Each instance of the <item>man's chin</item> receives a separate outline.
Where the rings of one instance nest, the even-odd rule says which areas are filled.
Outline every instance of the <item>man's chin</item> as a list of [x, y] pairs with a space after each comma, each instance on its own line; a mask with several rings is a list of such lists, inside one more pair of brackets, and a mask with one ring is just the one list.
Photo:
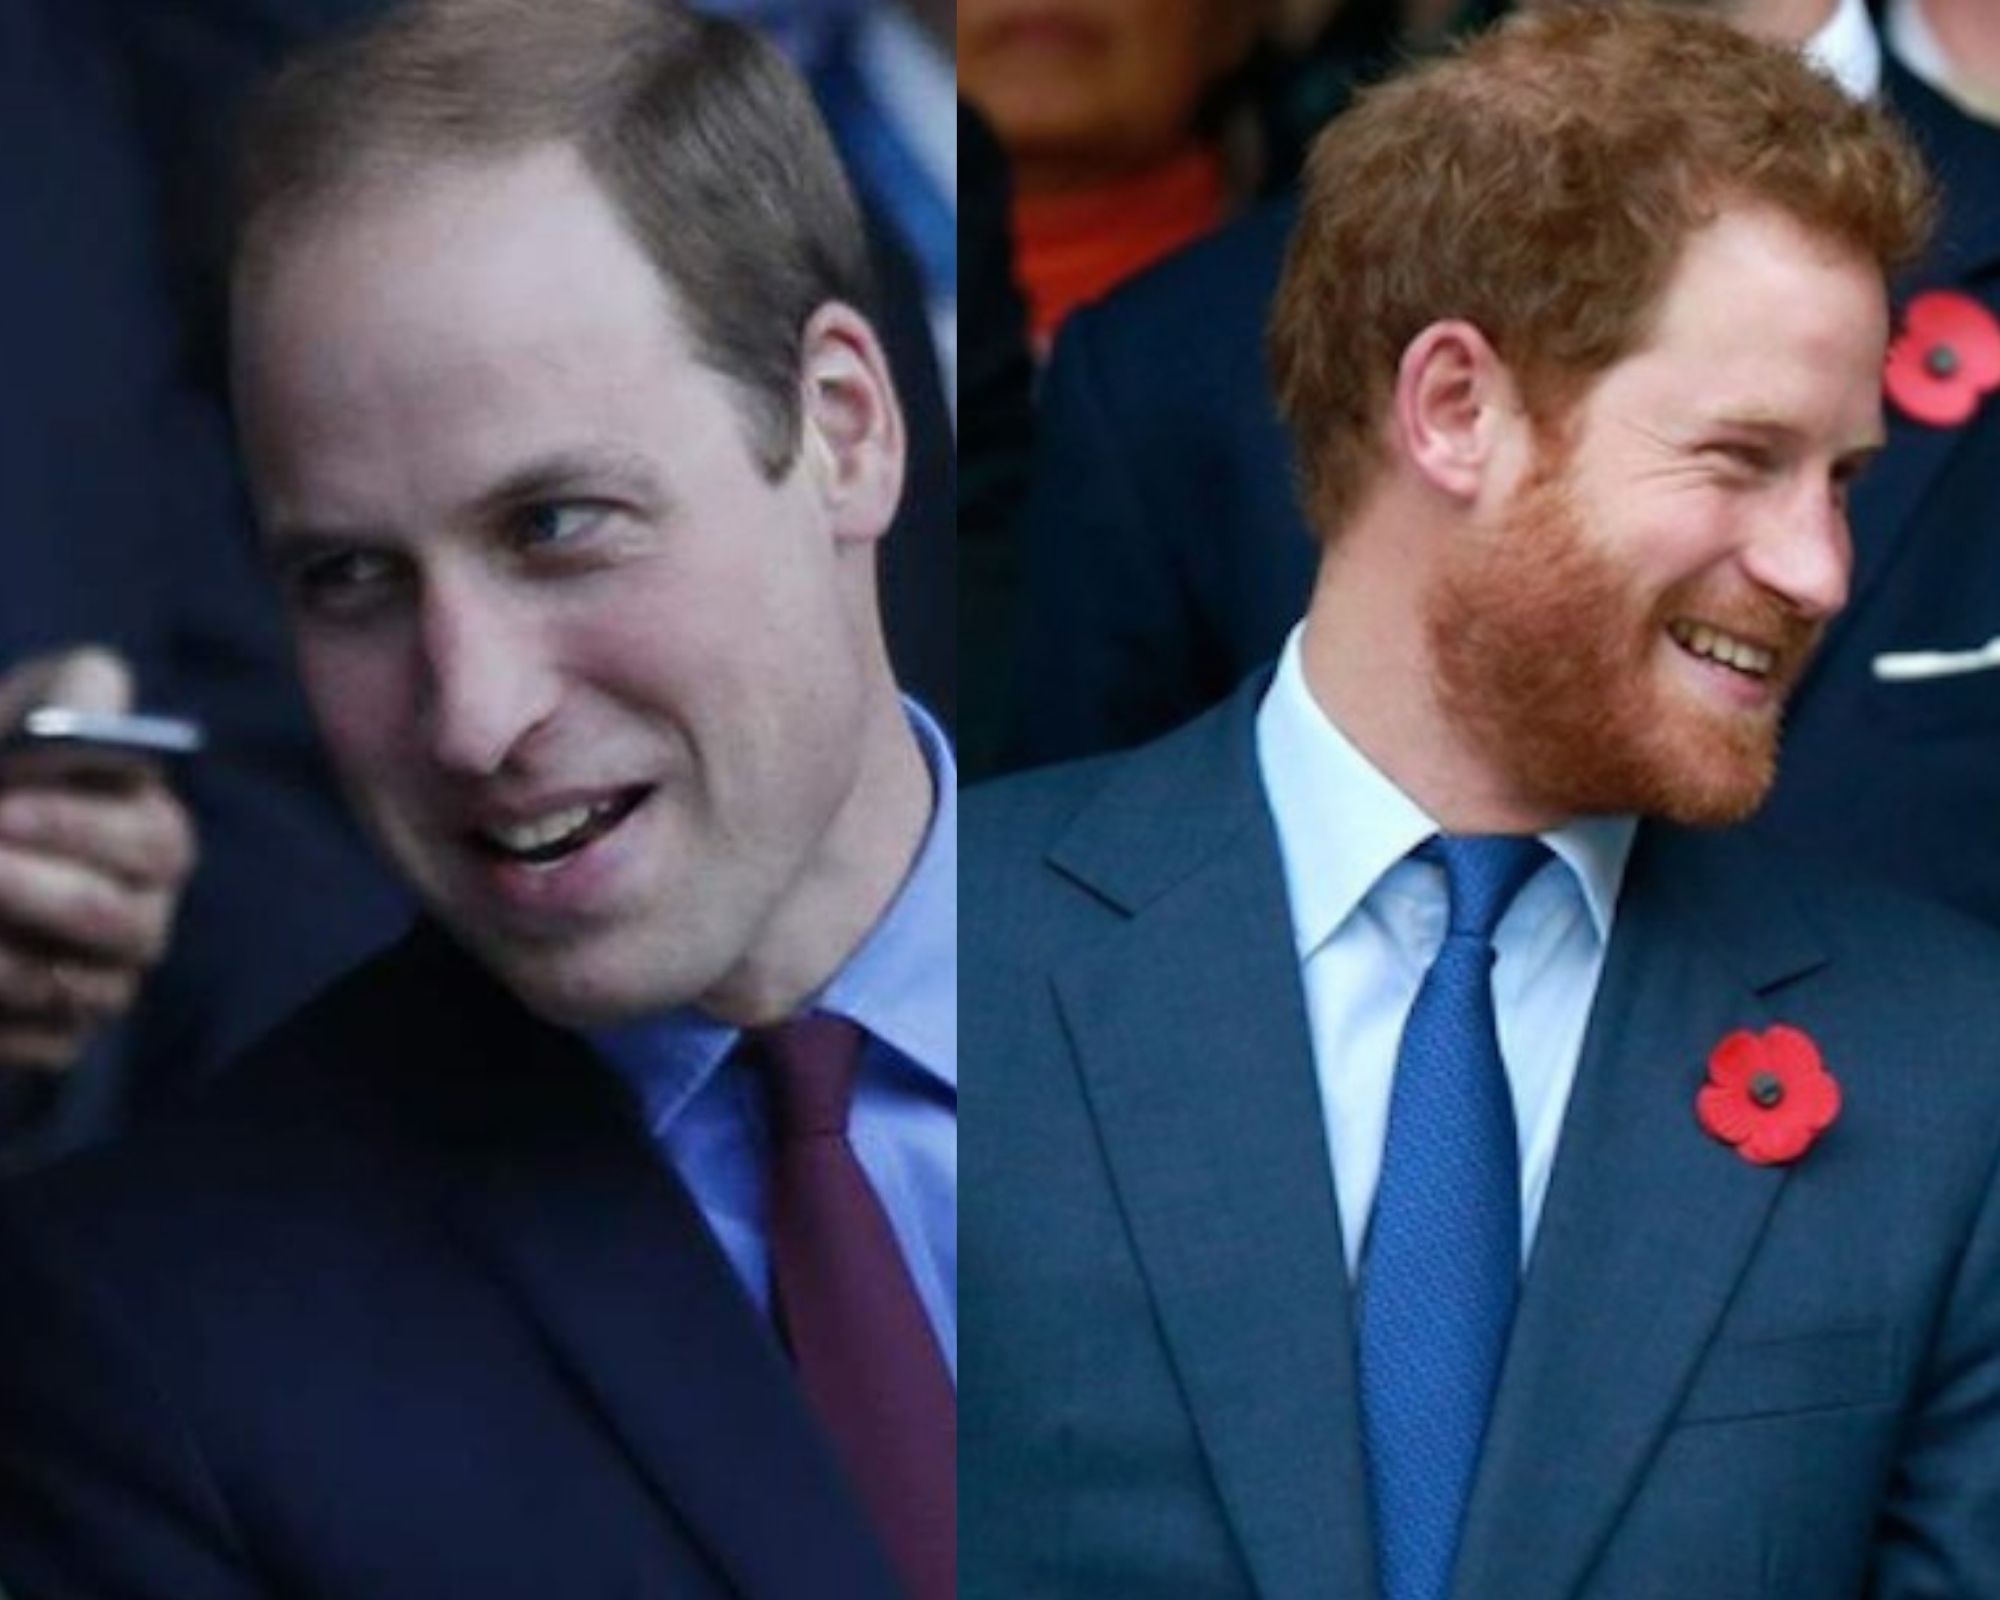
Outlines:
[[1605, 717], [1593, 742], [1569, 738], [1543, 745], [1539, 761], [1520, 773], [1519, 787], [1549, 814], [1562, 816], [1627, 815], [1654, 817], [1689, 827], [1720, 828], [1738, 824], [1754, 814], [1768, 796], [1776, 775], [1777, 733], [1776, 727], [1652, 722], [1650, 737], [1628, 722]]
[[1776, 778], [1776, 737], [1766, 737], [1758, 741], [1728, 740], [1723, 748], [1688, 753], [1664, 765], [1658, 776], [1657, 791], [1642, 811], [1685, 826], [1712, 829], [1732, 826], [1748, 820], [1766, 801]]
[[1655, 814], [1666, 820], [1691, 828], [1722, 829], [1745, 822], [1760, 809], [1769, 792], [1770, 784], [1752, 786], [1739, 784], [1690, 791], [1676, 795], [1656, 809]]
[[494, 937], [489, 929], [459, 927], [453, 931], [482, 966], [530, 1012], [554, 1026], [579, 1031], [618, 1027], [662, 1013], [685, 1001], [690, 991], [651, 972], [642, 975], [629, 969], [632, 963], [591, 938], [528, 944]]

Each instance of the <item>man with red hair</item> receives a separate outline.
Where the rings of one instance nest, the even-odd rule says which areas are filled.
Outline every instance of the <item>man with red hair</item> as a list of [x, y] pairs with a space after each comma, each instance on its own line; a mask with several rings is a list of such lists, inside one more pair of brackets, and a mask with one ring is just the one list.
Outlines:
[[961, 1223], [966, 1389], [961, 1595], [1576, 1599], [1765, 1594], [1848, 1600], [2000, 1593], [2000, 944], [1947, 913], [1825, 880], [1729, 830], [1771, 787], [1784, 705], [1849, 590], [1848, 486], [1881, 444], [1887, 277], [1923, 246], [1929, 193], [1914, 155], [1883, 118], [1786, 53], [1708, 16], [1638, 5], [1541, 8], [1360, 99], [1315, 148], [1271, 326], [1272, 363], [1319, 550], [1311, 598], [1278, 663], [1217, 712], [1131, 755], [1030, 774], [968, 797], [963, 819], [969, 1192]]

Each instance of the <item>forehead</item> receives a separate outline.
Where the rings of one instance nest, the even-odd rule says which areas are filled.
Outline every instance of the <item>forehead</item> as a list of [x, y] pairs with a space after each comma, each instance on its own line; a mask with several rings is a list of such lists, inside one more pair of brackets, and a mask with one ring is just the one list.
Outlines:
[[1596, 387], [1604, 397], [1659, 408], [1667, 419], [1759, 421], [1821, 436], [1838, 450], [1871, 444], [1880, 430], [1880, 377], [1888, 336], [1886, 294], [1880, 274], [1868, 260], [1766, 206], [1733, 206], [1688, 236], [1639, 348], [1608, 370]]
[[488, 163], [438, 163], [327, 203], [286, 230], [238, 282], [235, 309], [238, 395], [253, 476], [265, 503], [310, 500], [313, 514], [379, 518], [388, 508], [367, 503], [421, 490], [436, 501], [477, 493], [524, 455], [609, 446], [641, 451], [637, 431], [671, 424], [721, 391], [721, 380], [695, 360], [676, 299], [573, 151], [552, 145]]

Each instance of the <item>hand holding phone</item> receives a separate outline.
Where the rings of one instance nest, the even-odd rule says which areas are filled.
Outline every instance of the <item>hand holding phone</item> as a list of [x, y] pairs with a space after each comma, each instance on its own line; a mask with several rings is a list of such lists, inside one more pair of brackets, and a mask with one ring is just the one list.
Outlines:
[[0, 737], [0, 789], [30, 784], [130, 785], [159, 762], [194, 755], [204, 746], [204, 734], [198, 722], [177, 716], [87, 710], [46, 704], [30, 710]]
[[129, 670], [110, 652], [85, 648], [24, 663], [0, 676], [0, 1066], [60, 1071], [75, 1063], [98, 1028], [129, 1007], [145, 974], [165, 951], [172, 920], [195, 857], [191, 818], [160, 775], [160, 764], [199, 748], [199, 730], [177, 719], [133, 714]]

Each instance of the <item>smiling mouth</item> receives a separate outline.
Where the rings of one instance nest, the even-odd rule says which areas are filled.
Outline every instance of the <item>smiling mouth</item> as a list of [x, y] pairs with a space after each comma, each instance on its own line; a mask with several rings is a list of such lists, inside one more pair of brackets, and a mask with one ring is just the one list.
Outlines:
[[641, 804], [650, 791], [641, 786], [604, 800], [560, 808], [518, 823], [474, 830], [470, 837], [476, 849], [493, 860], [528, 866], [547, 866], [565, 860], [614, 830]]
[[1667, 626], [1669, 634], [1683, 650], [1701, 660], [1720, 666], [1754, 682], [1767, 683], [1773, 680], [1779, 659], [1776, 651], [1707, 624], [1678, 618]]

